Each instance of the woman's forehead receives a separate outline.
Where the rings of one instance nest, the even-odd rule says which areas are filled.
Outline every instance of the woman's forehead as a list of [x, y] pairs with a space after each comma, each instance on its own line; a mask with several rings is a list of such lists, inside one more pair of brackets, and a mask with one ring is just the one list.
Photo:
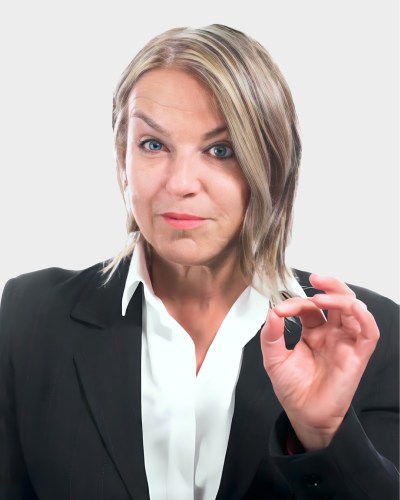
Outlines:
[[208, 123], [210, 127], [221, 126], [225, 121], [221, 112], [215, 104], [215, 100], [210, 91], [193, 76], [181, 70], [168, 68], [152, 70], [144, 74], [136, 83], [131, 92], [129, 100], [129, 117], [135, 117], [142, 114], [151, 117], [182, 119], [201, 120]]
[[131, 96], [150, 97], [154, 98], [156, 96], [165, 98], [169, 101], [177, 101], [182, 104], [186, 98], [188, 107], [193, 103], [191, 98], [195, 97], [207, 100], [212, 100], [212, 93], [192, 75], [187, 72], [177, 68], [161, 68], [151, 70], [142, 75], [135, 84], [131, 92]]

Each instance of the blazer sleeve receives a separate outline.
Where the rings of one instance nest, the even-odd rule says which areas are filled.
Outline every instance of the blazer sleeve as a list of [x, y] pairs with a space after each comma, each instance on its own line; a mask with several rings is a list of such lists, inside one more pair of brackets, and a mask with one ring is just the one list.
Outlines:
[[388, 299], [359, 288], [356, 295], [366, 303], [377, 321], [381, 336], [376, 349], [369, 363], [355, 395], [352, 405], [341, 427], [328, 447], [318, 451], [301, 453], [289, 456], [286, 452], [286, 439], [293, 431], [285, 414], [278, 419], [271, 437], [270, 446], [271, 457], [286, 479], [295, 495], [296, 500], [310, 500], [316, 498], [335, 500], [397, 500], [399, 496], [399, 476], [398, 472], [399, 446], [399, 424], [398, 420], [399, 396], [399, 306]]
[[25, 463], [20, 442], [17, 419], [16, 400], [17, 396], [15, 390], [12, 354], [12, 346], [14, 339], [14, 329], [17, 317], [23, 315], [14, 285], [14, 280], [10, 280], [6, 285], [3, 292], [0, 310], [0, 498], [10, 500], [38, 500], [31, 484]]

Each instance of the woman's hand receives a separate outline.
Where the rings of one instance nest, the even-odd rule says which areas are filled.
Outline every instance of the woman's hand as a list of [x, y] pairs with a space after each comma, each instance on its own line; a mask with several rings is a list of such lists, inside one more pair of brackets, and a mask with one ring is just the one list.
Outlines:
[[[261, 333], [261, 343], [265, 368], [272, 382], [275, 392], [287, 415], [299, 439], [306, 450], [313, 450], [326, 447], [339, 427], [349, 407], [362, 375], [379, 339], [379, 330], [373, 317], [364, 304], [358, 300], [352, 290], [337, 279], [315, 275], [310, 275], [310, 282], [314, 287], [325, 292], [310, 298], [291, 298], [279, 304], [268, 313], [267, 319]], [[302, 324], [302, 336], [294, 350], [286, 350], [284, 338], [284, 317], [298, 316]], [[322, 313], [322, 309], [329, 311], [327, 321]]]

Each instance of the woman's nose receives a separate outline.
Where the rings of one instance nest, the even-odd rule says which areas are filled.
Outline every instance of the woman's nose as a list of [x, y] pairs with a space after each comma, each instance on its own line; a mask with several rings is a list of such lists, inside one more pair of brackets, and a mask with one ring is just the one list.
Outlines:
[[180, 154], [170, 159], [166, 174], [166, 189], [168, 193], [174, 196], [181, 197], [193, 196], [199, 192], [201, 188], [201, 183], [199, 177], [199, 167], [200, 159], [194, 155]]

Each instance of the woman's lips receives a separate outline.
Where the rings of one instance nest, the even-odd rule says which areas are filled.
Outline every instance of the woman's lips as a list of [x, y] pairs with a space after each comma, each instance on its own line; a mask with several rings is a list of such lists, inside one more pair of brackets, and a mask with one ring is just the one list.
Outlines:
[[169, 212], [161, 214], [166, 223], [175, 228], [180, 229], [190, 229], [198, 227], [205, 223], [207, 219], [191, 214]]

